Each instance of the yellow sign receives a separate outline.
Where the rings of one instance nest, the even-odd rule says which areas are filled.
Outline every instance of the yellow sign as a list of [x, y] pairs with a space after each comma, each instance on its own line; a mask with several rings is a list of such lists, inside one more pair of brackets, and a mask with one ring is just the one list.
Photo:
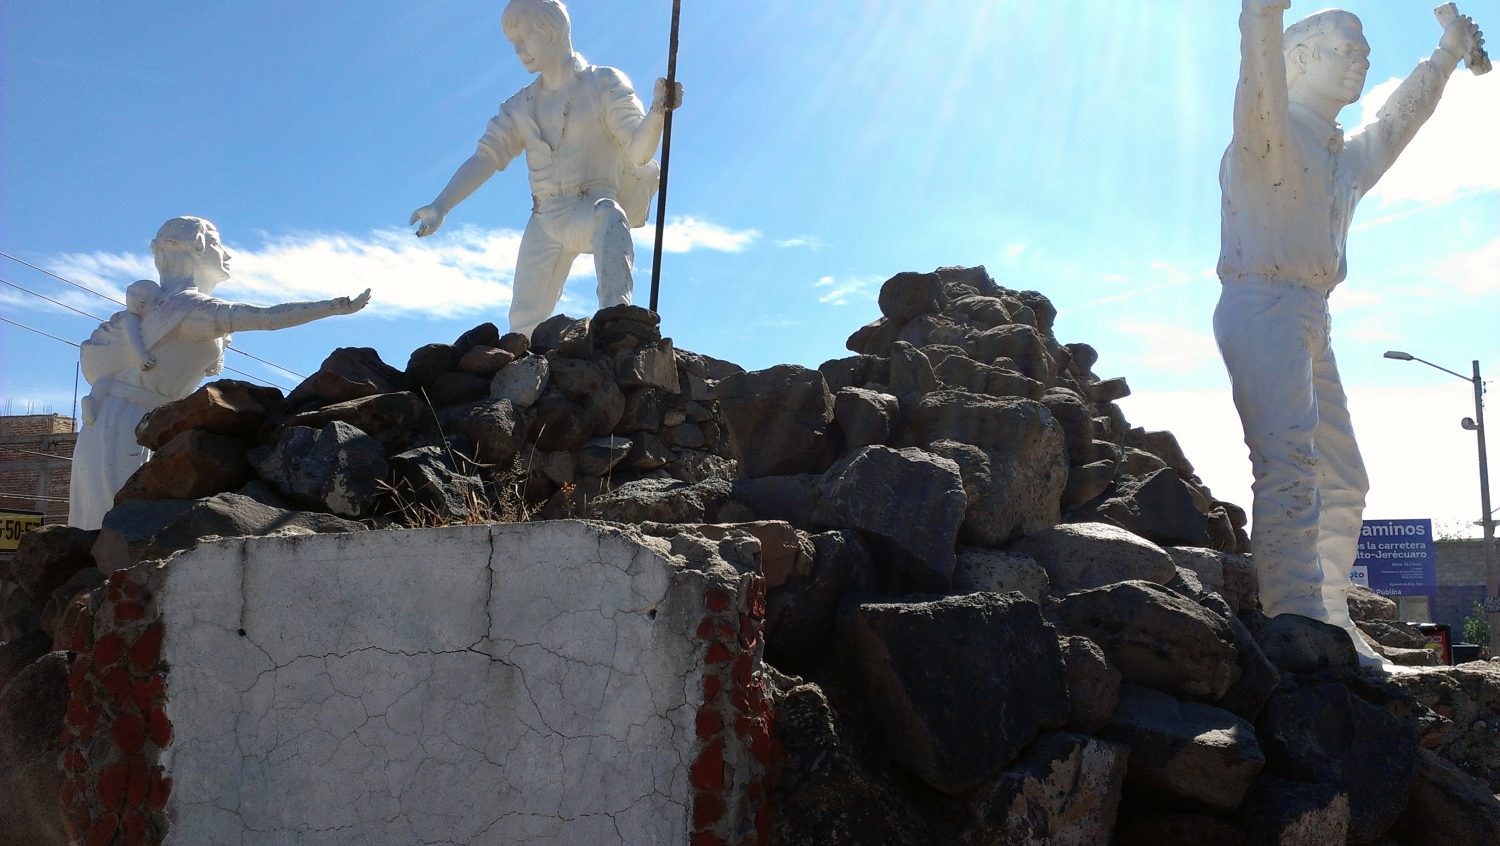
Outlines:
[[15, 551], [18, 547], [21, 536], [25, 533], [40, 526], [43, 521], [43, 514], [39, 512], [4, 510], [0, 510], [0, 551]]

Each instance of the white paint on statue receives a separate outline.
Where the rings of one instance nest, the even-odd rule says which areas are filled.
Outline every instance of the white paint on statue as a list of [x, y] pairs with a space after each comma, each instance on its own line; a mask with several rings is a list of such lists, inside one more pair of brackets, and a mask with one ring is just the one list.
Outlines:
[[644, 224], [660, 170], [652, 158], [661, 140], [664, 112], [682, 102], [680, 83], [668, 98], [665, 79], [657, 80], [650, 110], [644, 110], [629, 81], [618, 69], [588, 64], [572, 47], [568, 11], [559, 0], [511, 0], [502, 16], [502, 26], [524, 68], [539, 77], [503, 103], [497, 115], [490, 120], [474, 154], [461, 165], [436, 199], [410, 216], [419, 237], [437, 232], [449, 212], [518, 156], [525, 154], [533, 197], [532, 215], [524, 231], [517, 261], [509, 319], [511, 331], [527, 334], [553, 313], [574, 258], [582, 254], [594, 255], [599, 308], [631, 302], [634, 255], [630, 229]]
[[1214, 318], [1215, 334], [1231, 380], [1254, 471], [1253, 551], [1259, 575], [1262, 604], [1267, 614], [1297, 613], [1346, 628], [1367, 665], [1383, 663], [1357, 632], [1349, 616], [1347, 596], [1369, 482], [1355, 440], [1330, 341], [1328, 293], [1346, 277], [1345, 243], [1354, 209], [1433, 112], [1459, 57], [1468, 55], [1482, 37], [1470, 19], [1460, 16], [1445, 28], [1439, 46], [1391, 95], [1374, 123], [1346, 138], [1336, 121], [1339, 110], [1359, 98], [1369, 66], [1369, 49], [1358, 17], [1339, 9], [1319, 12], [1281, 31], [1288, 0], [1243, 0], [1241, 73], [1235, 99], [1234, 138], [1222, 162], [1221, 296]]
[[161, 282], [139, 281], [127, 288], [127, 308], [102, 324], [81, 347], [81, 368], [92, 389], [82, 403], [84, 423], [72, 461], [69, 525], [97, 530], [125, 480], [149, 458], [149, 452], [136, 442], [135, 428], [147, 411], [190, 394], [205, 377], [222, 373], [224, 352], [232, 332], [288, 328], [325, 317], [358, 312], [369, 300], [369, 290], [357, 297], [259, 307], [216, 299], [210, 295], [218, 284], [229, 278], [229, 255], [212, 223], [194, 217], [178, 217], [164, 223], [151, 245]]

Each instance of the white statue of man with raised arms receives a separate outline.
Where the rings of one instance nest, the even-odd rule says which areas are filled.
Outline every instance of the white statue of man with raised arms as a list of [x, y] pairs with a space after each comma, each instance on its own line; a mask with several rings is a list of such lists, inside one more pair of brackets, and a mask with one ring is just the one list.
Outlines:
[[313, 302], [295, 302], [266, 307], [229, 302], [209, 296], [217, 285], [228, 278], [230, 256], [212, 223], [196, 217], [178, 217], [165, 222], [150, 245], [161, 283], [139, 282], [129, 287], [127, 309], [100, 326], [81, 347], [81, 370], [93, 389], [83, 403], [85, 421], [76, 444], [72, 462], [69, 525], [96, 530], [114, 503], [114, 496], [134, 472], [149, 458], [149, 451], [137, 443], [134, 430], [146, 413], [159, 406], [189, 395], [205, 377], [222, 373], [224, 351], [232, 332], [283, 329], [326, 317], [356, 313], [369, 302], [370, 293]]
[[1345, 243], [1355, 205], [1389, 167], [1433, 111], [1459, 60], [1483, 43], [1471, 19], [1460, 16], [1445, 27], [1437, 47], [1390, 96], [1373, 123], [1346, 138], [1336, 120], [1339, 110], [1360, 98], [1371, 53], [1357, 16], [1342, 10], [1323, 11], [1282, 29], [1289, 0], [1243, 0], [1241, 19], [1241, 69], [1235, 101], [1233, 139], [1222, 161], [1221, 296], [1214, 317], [1215, 334], [1229, 374], [1254, 471], [1253, 552], [1259, 574], [1261, 603], [1267, 615], [1299, 614], [1345, 628], [1366, 666], [1385, 664], [1353, 626], [1347, 600], [1368, 482], [1351, 425], [1330, 342], [1329, 293], [1346, 277]]
[[518, 253], [509, 318], [511, 331], [528, 334], [553, 312], [574, 259], [581, 254], [593, 254], [599, 308], [631, 302], [634, 251], [630, 228], [643, 225], [660, 170], [652, 159], [662, 135], [665, 111], [681, 103], [681, 85], [668, 95], [665, 79], [657, 80], [651, 108], [644, 111], [627, 77], [615, 68], [590, 65], [573, 49], [568, 12], [559, 0], [510, 0], [502, 15], [502, 26], [524, 68], [539, 77], [501, 105], [498, 115], [490, 120], [474, 154], [461, 165], [435, 200], [410, 216], [419, 237], [437, 232], [449, 212], [524, 151], [534, 202]]

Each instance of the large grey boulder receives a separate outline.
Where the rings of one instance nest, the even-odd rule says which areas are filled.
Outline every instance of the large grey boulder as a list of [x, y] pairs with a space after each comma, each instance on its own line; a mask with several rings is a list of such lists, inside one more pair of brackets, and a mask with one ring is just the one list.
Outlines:
[[782, 846], [832, 846], [838, 844], [869, 846], [935, 846], [939, 842], [901, 792], [860, 760], [825, 693], [815, 684], [799, 684], [776, 694], [773, 730], [783, 752], [772, 787], [772, 839]]
[[960, 593], [986, 592], [995, 593], [1018, 592], [1040, 604], [1049, 591], [1050, 585], [1046, 571], [1034, 560], [1022, 554], [981, 548], [961, 547], [957, 551], [953, 582], [954, 591]]
[[959, 467], [967, 501], [965, 517], [960, 533], [962, 543], [983, 547], [1001, 546], [1024, 534], [1039, 531], [1056, 523], [1060, 516], [1061, 492], [1067, 476], [1057, 440], [1044, 434], [1031, 451], [1019, 448], [1009, 451], [985, 450], [973, 445], [953, 440], [937, 440], [925, 445], [926, 450], [953, 460]]
[[1175, 578], [1176, 570], [1171, 556], [1156, 544], [1113, 525], [1097, 523], [1069, 523], [1054, 526], [1028, 536], [1011, 547], [1011, 551], [1026, 555], [1037, 561], [1047, 572], [1054, 592], [1064, 594], [1130, 580], [1142, 580], [1165, 584]]
[[1227, 711], [1198, 703], [1182, 702], [1165, 693], [1140, 686], [1125, 684], [1114, 717], [1100, 735], [1130, 747], [1130, 764], [1125, 787], [1130, 795], [1153, 798], [1156, 802], [1226, 812], [1236, 809], [1266, 762], [1251, 724]]
[[331, 421], [318, 431], [304, 426], [286, 428], [275, 445], [259, 447], [249, 453], [250, 461], [261, 478], [291, 500], [345, 517], [356, 518], [371, 514], [388, 472], [384, 450], [374, 438], [342, 421]]
[[1347, 687], [1332, 682], [1291, 688], [1273, 695], [1256, 721], [1257, 734], [1266, 757], [1268, 774], [1291, 780], [1333, 785], [1348, 793], [1351, 817], [1350, 842], [1368, 843], [1389, 830], [1405, 806], [1416, 778], [1418, 745], [1416, 727], [1355, 696]]
[[1212, 701], [1224, 695], [1239, 677], [1238, 648], [1228, 620], [1164, 586], [1144, 581], [1129, 581], [1071, 594], [1058, 603], [1053, 612], [1058, 625], [1068, 634], [1085, 636], [1097, 643], [1120, 671], [1125, 681], [1152, 687], [1181, 696]]
[[1127, 747], [1090, 737], [1056, 732], [1039, 736], [1022, 757], [992, 783], [979, 789], [971, 809], [972, 817], [964, 822], [954, 842], [960, 846], [1030, 846], [1037, 843], [1052, 846], [1092, 846], [1109, 843], [1121, 797], [1128, 755]]
[[834, 461], [837, 443], [830, 431], [834, 408], [833, 398], [820, 372], [795, 365], [780, 365], [769, 369], [730, 375], [718, 384], [718, 395], [730, 442], [744, 478], [822, 472]]
[[950, 586], [955, 562], [954, 548], [966, 503], [958, 468], [952, 461], [916, 448], [897, 450], [881, 446], [865, 447], [832, 466], [819, 482], [814, 522], [831, 527], [857, 529], [889, 543], [890, 553], [883, 560], [925, 590], [945, 590]]
[[1069, 706], [1062, 655], [1053, 628], [1045, 623], [1036, 604], [1016, 594], [980, 594], [919, 601], [848, 603], [838, 620], [839, 661], [862, 699], [888, 753], [936, 790], [952, 793], [969, 789], [996, 775], [1042, 731], [1066, 724]]
[[901, 272], [884, 282], [879, 293], [879, 306], [883, 315], [897, 323], [904, 323], [924, 314], [935, 314], [941, 311], [948, 299], [940, 277], [935, 273]]
[[1255, 607], [1258, 597], [1258, 584], [1253, 561], [1249, 555], [1225, 552], [1202, 547], [1175, 546], [1166, 548], [1177, 567], [1190, 570], [1195, 574], [1206, 591], [1219, 593], [1236, 614]]
[[502, 399], [510, 402], [517, 408], [529, 408], [537, 402], [549, 384], [550, 366], [547, 357], [539, 355], [528, 355], [514, 361], [500, 369], [491, 380], [490, 395], [491, 399]]

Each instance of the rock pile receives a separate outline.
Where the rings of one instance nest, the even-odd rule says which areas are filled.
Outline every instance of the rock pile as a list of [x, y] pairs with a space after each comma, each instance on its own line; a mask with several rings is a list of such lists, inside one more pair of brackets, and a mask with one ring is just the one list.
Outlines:
[[[1094, 349], [1054, 339], [1055, 308], [1039, 293], [1000, 288], [981, 267], [897, 274], [880, 289], [881, 317], [849, 337], [850, 355], [812, 369], [787, 364], [755, 372], [673, 348], [650, 311], [625, 305], [584, 320], [552, 318], [527, 339], [483, 324], [452, 343], [423, 346], [399, 372], [369, 350], [340, 349], [290, 395], [223, 380], [148, 416], [137, 435], [157, 453], [129, 483], [98, 535], [54, 528], [31, 534], [6, 581], [0, 672], [13, 672], [71, 641], [70, 620], [85, 619], [104, 571], [186, 547], [205, 535], [354, 530], [404, 524], [577, 517], [635, 524], [648, 534], [718, 543], [746, 532], [755, 539], [767, 590], [764, 648], [774, 709], [773, 842], [780, 844], [1419, 843], [1436, 830], [1449, 843], [1500, 842], [1499, 670], [1487, 663], [1386, 678], [1362, 673], [1343, 631], [1303, 618], [1260, 614], [1243, 510], [1209, 493], [1170, 433], [1131, 427], [1116, 402], [1129, 393], [1124, 379], [1096, 377]], [[1364, 592], [1353, 607], [1362, 628], [1394, 658], [1412, 664], [1430, 660], [1388, 602]]]

